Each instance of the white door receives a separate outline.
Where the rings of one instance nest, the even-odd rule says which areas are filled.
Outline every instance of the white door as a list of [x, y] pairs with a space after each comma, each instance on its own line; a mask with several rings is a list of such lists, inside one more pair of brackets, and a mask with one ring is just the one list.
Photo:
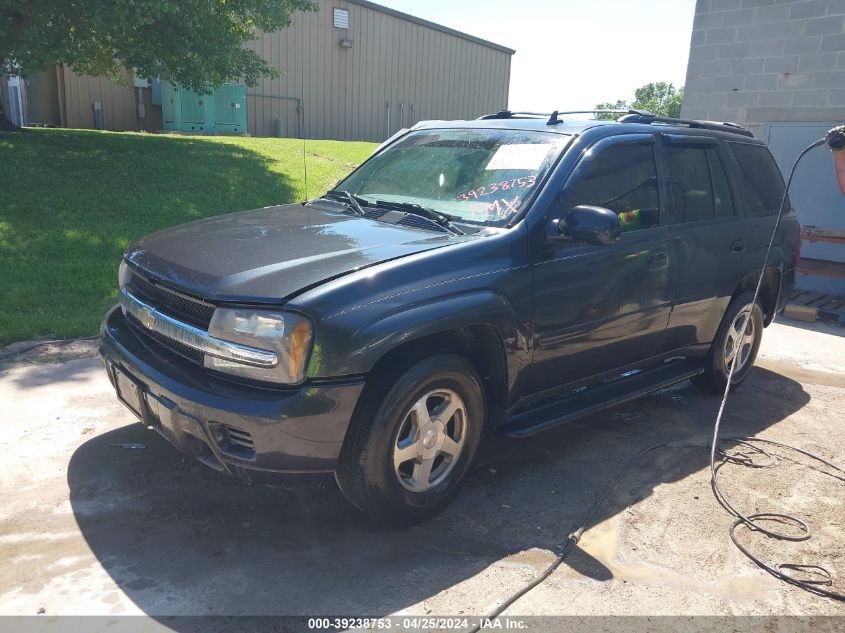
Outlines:
[[20, 127], [24, 126], [24, 118], [21, 95], [21, 89], [20, 78], [16, 76], [11, 76], [8, 81], [9, 111], [9, 120], [14, 124]]

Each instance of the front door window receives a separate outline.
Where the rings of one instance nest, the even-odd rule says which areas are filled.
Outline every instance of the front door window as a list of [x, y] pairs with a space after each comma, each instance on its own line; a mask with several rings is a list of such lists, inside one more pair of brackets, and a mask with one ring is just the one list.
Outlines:
[[592, 205], [606, 208], [618, 213], [623, 232], [653, 227], [659, 225], [659, 194], [653, 143], [618, 143], [600, 150], [595, 157], [589, 158], [578, 168], [565, 192], [565, 198], [569, 209], [578, 205]]

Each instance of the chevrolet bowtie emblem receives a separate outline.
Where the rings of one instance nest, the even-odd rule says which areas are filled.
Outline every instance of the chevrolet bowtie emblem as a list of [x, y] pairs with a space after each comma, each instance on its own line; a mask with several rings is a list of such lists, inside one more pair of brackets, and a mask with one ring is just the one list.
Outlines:
[[148, 329], [152, 329], [155, 323], [156, 319], [155, 314], [153, 310], [147, 307], [142, 307], [139, 312], [138, 318], [142, 325]]

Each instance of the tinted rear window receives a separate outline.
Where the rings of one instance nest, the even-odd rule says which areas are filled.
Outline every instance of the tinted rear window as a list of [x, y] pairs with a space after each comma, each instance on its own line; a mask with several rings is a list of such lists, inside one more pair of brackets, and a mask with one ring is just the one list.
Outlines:
[[[769, 215], [777, 213], [778, 207], [783, 196], [785, 186], [780, 172], [774, 160], [769, 152], [764, 146], [733, 142], [728, 144], [740, 168], [744, 184], [746, 207], [746, 215], [755, 216]], [[790, 208], [788, 198], [784, 208]]]
[[714, 201], [706, 148], [702, 147], [673, 145], [669, 147], [669, 153], [671, 168], [671, 184], [673, 191], [674, 201], [682, 222], [693, 222], [714, 218]]
[[722, 162], [714, 148], [708, 148], [707, 153], [710, 169], [711, 180], [713, 188], [715, 209], [717, 217], [729, 217], [735, 214], [734, 206], [727, 178]]

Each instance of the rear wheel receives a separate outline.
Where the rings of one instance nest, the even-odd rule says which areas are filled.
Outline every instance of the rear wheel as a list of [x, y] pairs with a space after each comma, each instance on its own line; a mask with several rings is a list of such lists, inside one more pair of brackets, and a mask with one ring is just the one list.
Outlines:
[[[403, 372], [399, 377], [368, 389], [353, 418], [341, 455], [337, 478], [340, 488], [349, 501], [366, 514], [391, 523], [407, 523], [422, 520], [443, 508], [456, 494], [476, 453], [484, 425], [485, 411], [481, 381], [474, 367], [463, 357], [444, 353], [421, 360]], [[383, 372], [372, 380], [386, 379], [387, 373]]]
[[731, 388], [735, 389], [746, 379], [752, 368], [758, 352], [762, 337], [763, 327], [763, 314], [759, 303], [753, 304], [754, 292], [746, 291], [732, 300], [728, 307], [706, 358], [705, 365], [705, 372], [693, 379], [694, 383], [708, 390], [719, 392], [723, 392], [727, 383], [731, 362], [735, 363]]

